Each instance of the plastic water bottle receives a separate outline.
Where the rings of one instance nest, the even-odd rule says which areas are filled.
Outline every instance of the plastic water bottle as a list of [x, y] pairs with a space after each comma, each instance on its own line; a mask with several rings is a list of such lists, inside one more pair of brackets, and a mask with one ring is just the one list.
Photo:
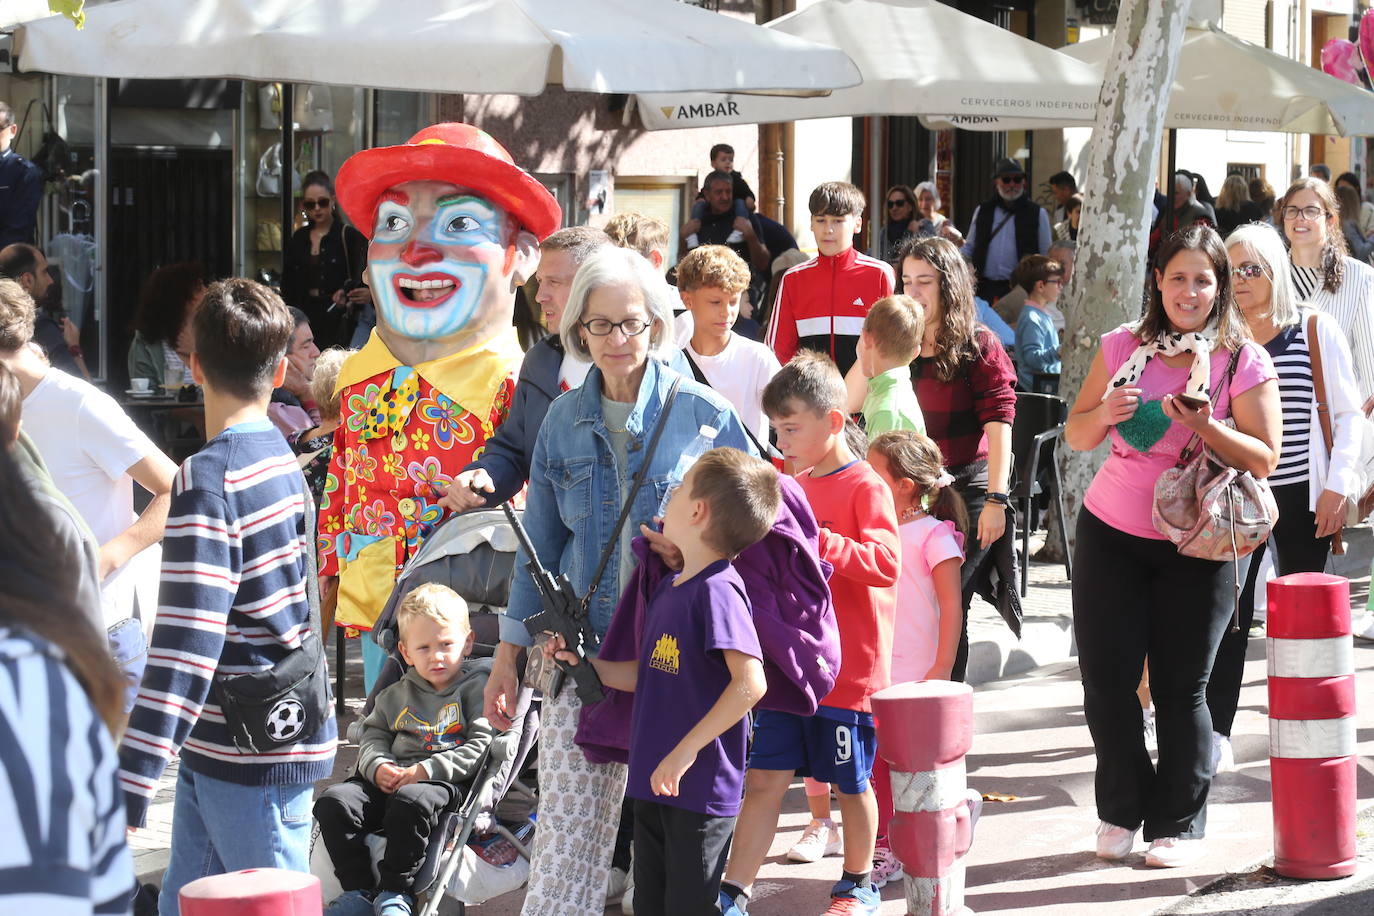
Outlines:
[[718, 431], [709, 425], [701, 425], [698, 434], [685, 450], [679, 458], [670, 476], [669, 489], [665, 494], [656, 513], [656, 517], [662, 518], [675, 488], [681, 485], [690, 469], [701, 456], [713, 448]]

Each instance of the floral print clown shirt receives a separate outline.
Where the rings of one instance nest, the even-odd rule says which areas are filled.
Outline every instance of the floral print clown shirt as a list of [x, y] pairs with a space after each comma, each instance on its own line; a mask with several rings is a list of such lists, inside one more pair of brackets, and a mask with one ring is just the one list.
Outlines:
[[487, 441], [507, 416], [522, 355], [513, 329], [499, 338], [449, 356], [414, 366], [401, 365], [375, 331], [364, 348], [347, 360], [340, 373], [341, 417], [323, 490], [318, 526], [319, 574], [340, 576], [336, 623], [354, 629], [370, 629], [388, 599], [400, 570], [445, 515], [437, 502], [456, 475], [482, 452]]

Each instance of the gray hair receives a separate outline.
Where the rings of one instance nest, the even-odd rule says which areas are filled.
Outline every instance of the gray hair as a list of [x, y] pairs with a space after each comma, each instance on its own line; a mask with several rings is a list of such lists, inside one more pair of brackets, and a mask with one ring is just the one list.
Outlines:
[[934, 206], [937, 211], [942, 207], [942, 200], [938, 190], [934, 182], [928, 180], [918, 183], [913, 189], [913, 194], [918, 202], [922, 191], [929, 191], [934, 200]]
[[574, 226], [561, 229], [551, 234], [539, 244], [541, 251], [566, 251], [573, 263], [580, 266], [598, 249], [613, 244], [611, 240], [603, 230], [587, 226]]
[[706, 175], [702, 183], [702, 187], [703, 191], [708, 190], [713, 183], [722, 181], [733, 185], [733, 177], [730, 173], [718, 170], [714, 170]]
[[1180, 172], [1175, 174], [1174, 179], [1174, 186], [1176, 190], [1185, 190], [1191, 193], [1194, 188], [1194, 183], [1192, 178], [1187, 175]]
[[1069, 239], [1055, 240], [1049, 247], [1047, 254], [1052, 254], [1056, 250], [1068, 252], [1071, 256], [1076, 254], [1077, 245], [1075, 240]]
[[575, 277], [562, 318], [559, 331], [565, 351], [589, 362], [592, 358], [579, 333], [579, 326], [584, 317], [588, 297], [594, 290], [610, 286], [635, 287], [642, 293], [650, 319], [650, 356], [666, 362], [676, 348], [673, 305], [675, 297], [672, 289], [647, 260], [633, 250], [611, 247], [598, 250], [580, 267]]
[[1267, 224], [1259, 223], [1249, 223], [1239, 227], [1228, 236], [1225, 243], [1228, 249], [1239, 246], [1262, 267], [1271, 284], [1271, 296], [1268, 316], [1279, 328], [1297, 324], [1298, 319], [1296, 291], [1291, 278], [1287, 248], [1277, 230]]

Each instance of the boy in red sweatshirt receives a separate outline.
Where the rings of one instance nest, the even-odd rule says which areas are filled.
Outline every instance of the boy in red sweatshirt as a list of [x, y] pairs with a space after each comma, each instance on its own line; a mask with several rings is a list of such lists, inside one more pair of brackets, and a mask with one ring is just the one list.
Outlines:
[[856, 186], [845, 182], [827, 182], [817, 186], [810, 196], [811, 227], [816, 239], [818, 256], [790, 269], [781, 278], [775, 307], [768, 321], [765, 343], [773, 350], [779, 362], [785, 364], [800, 350], [807, 349], [827, 354], [845, 376], [856, 361], [856, 344], [868, 311], [874, 302], [895, 292], [895, 277], [891, 264], [858, 252], [852, 244], [861, 227], [866, 198]]
[[876, 745], [870, 695], [889, 685], [891, 645], [900, 552], [897, 523], [891, 498], [877, 472], [850, 450], [844, 436], [846, 389], [837, 367], [826, 357], [803, 350], [763, 388], [763, 406], [777, 432], [779, 450], [798, 468], [810, 468], [797, 477], [821, 526], [820, 555], [835, 568], [830, 583], [842, 648], [842, 662], [835, 684], [812, 717], [763, 710], [757, 715], [743, 802], [722, 887], [721, 910], [727, 916], [746, 913], [748, 893], [774, 837], [783, 796], [796, 772], [835, 785], [843, 822], [844, 875], [833, 889], [827, 914], [876, 914], [882, 899], [870, 881], [878, 811], [869, 781]]

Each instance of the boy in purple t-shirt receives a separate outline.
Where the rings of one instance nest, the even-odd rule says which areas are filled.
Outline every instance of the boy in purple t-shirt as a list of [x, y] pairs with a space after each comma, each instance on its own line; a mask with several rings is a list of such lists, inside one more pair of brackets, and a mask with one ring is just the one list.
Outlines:
[[[726, 857], [741, 799], [748, 732], [746, 715], [766, 690], [760, 646], [743, 582], [730, 561], [764, 537], [776, 519], [781, 496], [775, 470], [768, 464], [729, 447], [707, 451], [692, 467], [669, 501], [663, 521], [663, 536], [682, 552], [682, 571], [661, 581], [645, 610], [638, 660], [612, 662], [592, 660], [605, 685], [635, 692], [626, 794], [635, 801], [634, 866], [636, 911], [647, 913], [715, 911]], [[560, 660], [576, 661], [572, 653], [559, 653]]]

